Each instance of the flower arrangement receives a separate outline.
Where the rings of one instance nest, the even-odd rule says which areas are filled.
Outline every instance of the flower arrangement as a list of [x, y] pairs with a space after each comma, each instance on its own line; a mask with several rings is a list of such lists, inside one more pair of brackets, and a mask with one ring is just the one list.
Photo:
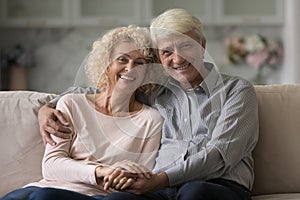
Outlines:
[[270, 38], [267, 38], [257, 34], [244, 37], [238, 36], [230, 37], [225, 40], [225, 45], [227, 52], [227, 60], [229, 63], [237, 65], [238, 64], [245, 63], [256, 68], [261, 68], [264, 66], [269, 66], [274, 68], [280, 65], [283, 59], [283, 49], [281, 44], [277, 41]]

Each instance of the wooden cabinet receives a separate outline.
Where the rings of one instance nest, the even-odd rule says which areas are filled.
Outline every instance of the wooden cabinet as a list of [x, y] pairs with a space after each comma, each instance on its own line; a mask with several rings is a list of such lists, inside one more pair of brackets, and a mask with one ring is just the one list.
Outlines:
[[70, 17], [69, 0], [51, 0], [47, 1], [43, 0], [0, 0], [0, 12], [1, 10], [0, 19], [0, 24], [3, 26], [13, 27], [18, 26], [16, 27], [23, 26], [27, 27], [36, 26], [42, 27], [45, 26], [64, 26], [70, 24]]

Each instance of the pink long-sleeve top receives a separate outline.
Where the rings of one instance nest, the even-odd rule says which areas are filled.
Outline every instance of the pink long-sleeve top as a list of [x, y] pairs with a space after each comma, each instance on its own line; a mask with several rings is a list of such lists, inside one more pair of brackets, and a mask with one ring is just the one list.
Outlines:
[[142, 109], [135, 114], [123, 117], [117, 117], [105, 115], [95, 110], [94, 106], [85, 94], [67, 94], [60, 99], [57, 105], [57, 109], [61, 110], [71, 122], [74, 130], [74, 133], [70, 139], [64, 139], [52, 136], [57, 143], [55, 146], [47, 145], [45, 151], [42, 166], [43, 175], [44, 179], [39, 182], [29, 184], [34, 186], [59, 188], [71, 190], [89, 195], [106, 194], [108, 191], [104, 191], [102, 185], [97, 185], [95, 174], [96, 167], [100, 165], [111, 165], [119, 161], [128, 160], [144, 165], [149, 169], [153, 168], [160, 143], [161, 135], [161, 131], [163, 120], [158, 111], [148, 106], [144, 105]]

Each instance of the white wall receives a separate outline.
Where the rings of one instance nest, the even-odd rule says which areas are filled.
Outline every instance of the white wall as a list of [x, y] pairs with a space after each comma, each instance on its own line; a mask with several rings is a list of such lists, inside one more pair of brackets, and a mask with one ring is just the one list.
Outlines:
[[284, 67], [282, 71], [282, 82], [285, 83], [299, 83], [300, 81], [300, 25], [299, 21], [300, 17], [300, 1], [298, 0], [286, 0], [285, 3], [285, 22], [284, 33], [285, 55], [285, 60]]

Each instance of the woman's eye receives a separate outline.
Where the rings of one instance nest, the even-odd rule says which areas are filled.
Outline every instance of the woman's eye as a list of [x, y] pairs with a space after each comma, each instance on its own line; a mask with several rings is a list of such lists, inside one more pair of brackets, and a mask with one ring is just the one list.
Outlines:
[[121, 63], [126, 63], [127, 59], [124, 57], [119, 57], [118, 56], [117, 61]]

